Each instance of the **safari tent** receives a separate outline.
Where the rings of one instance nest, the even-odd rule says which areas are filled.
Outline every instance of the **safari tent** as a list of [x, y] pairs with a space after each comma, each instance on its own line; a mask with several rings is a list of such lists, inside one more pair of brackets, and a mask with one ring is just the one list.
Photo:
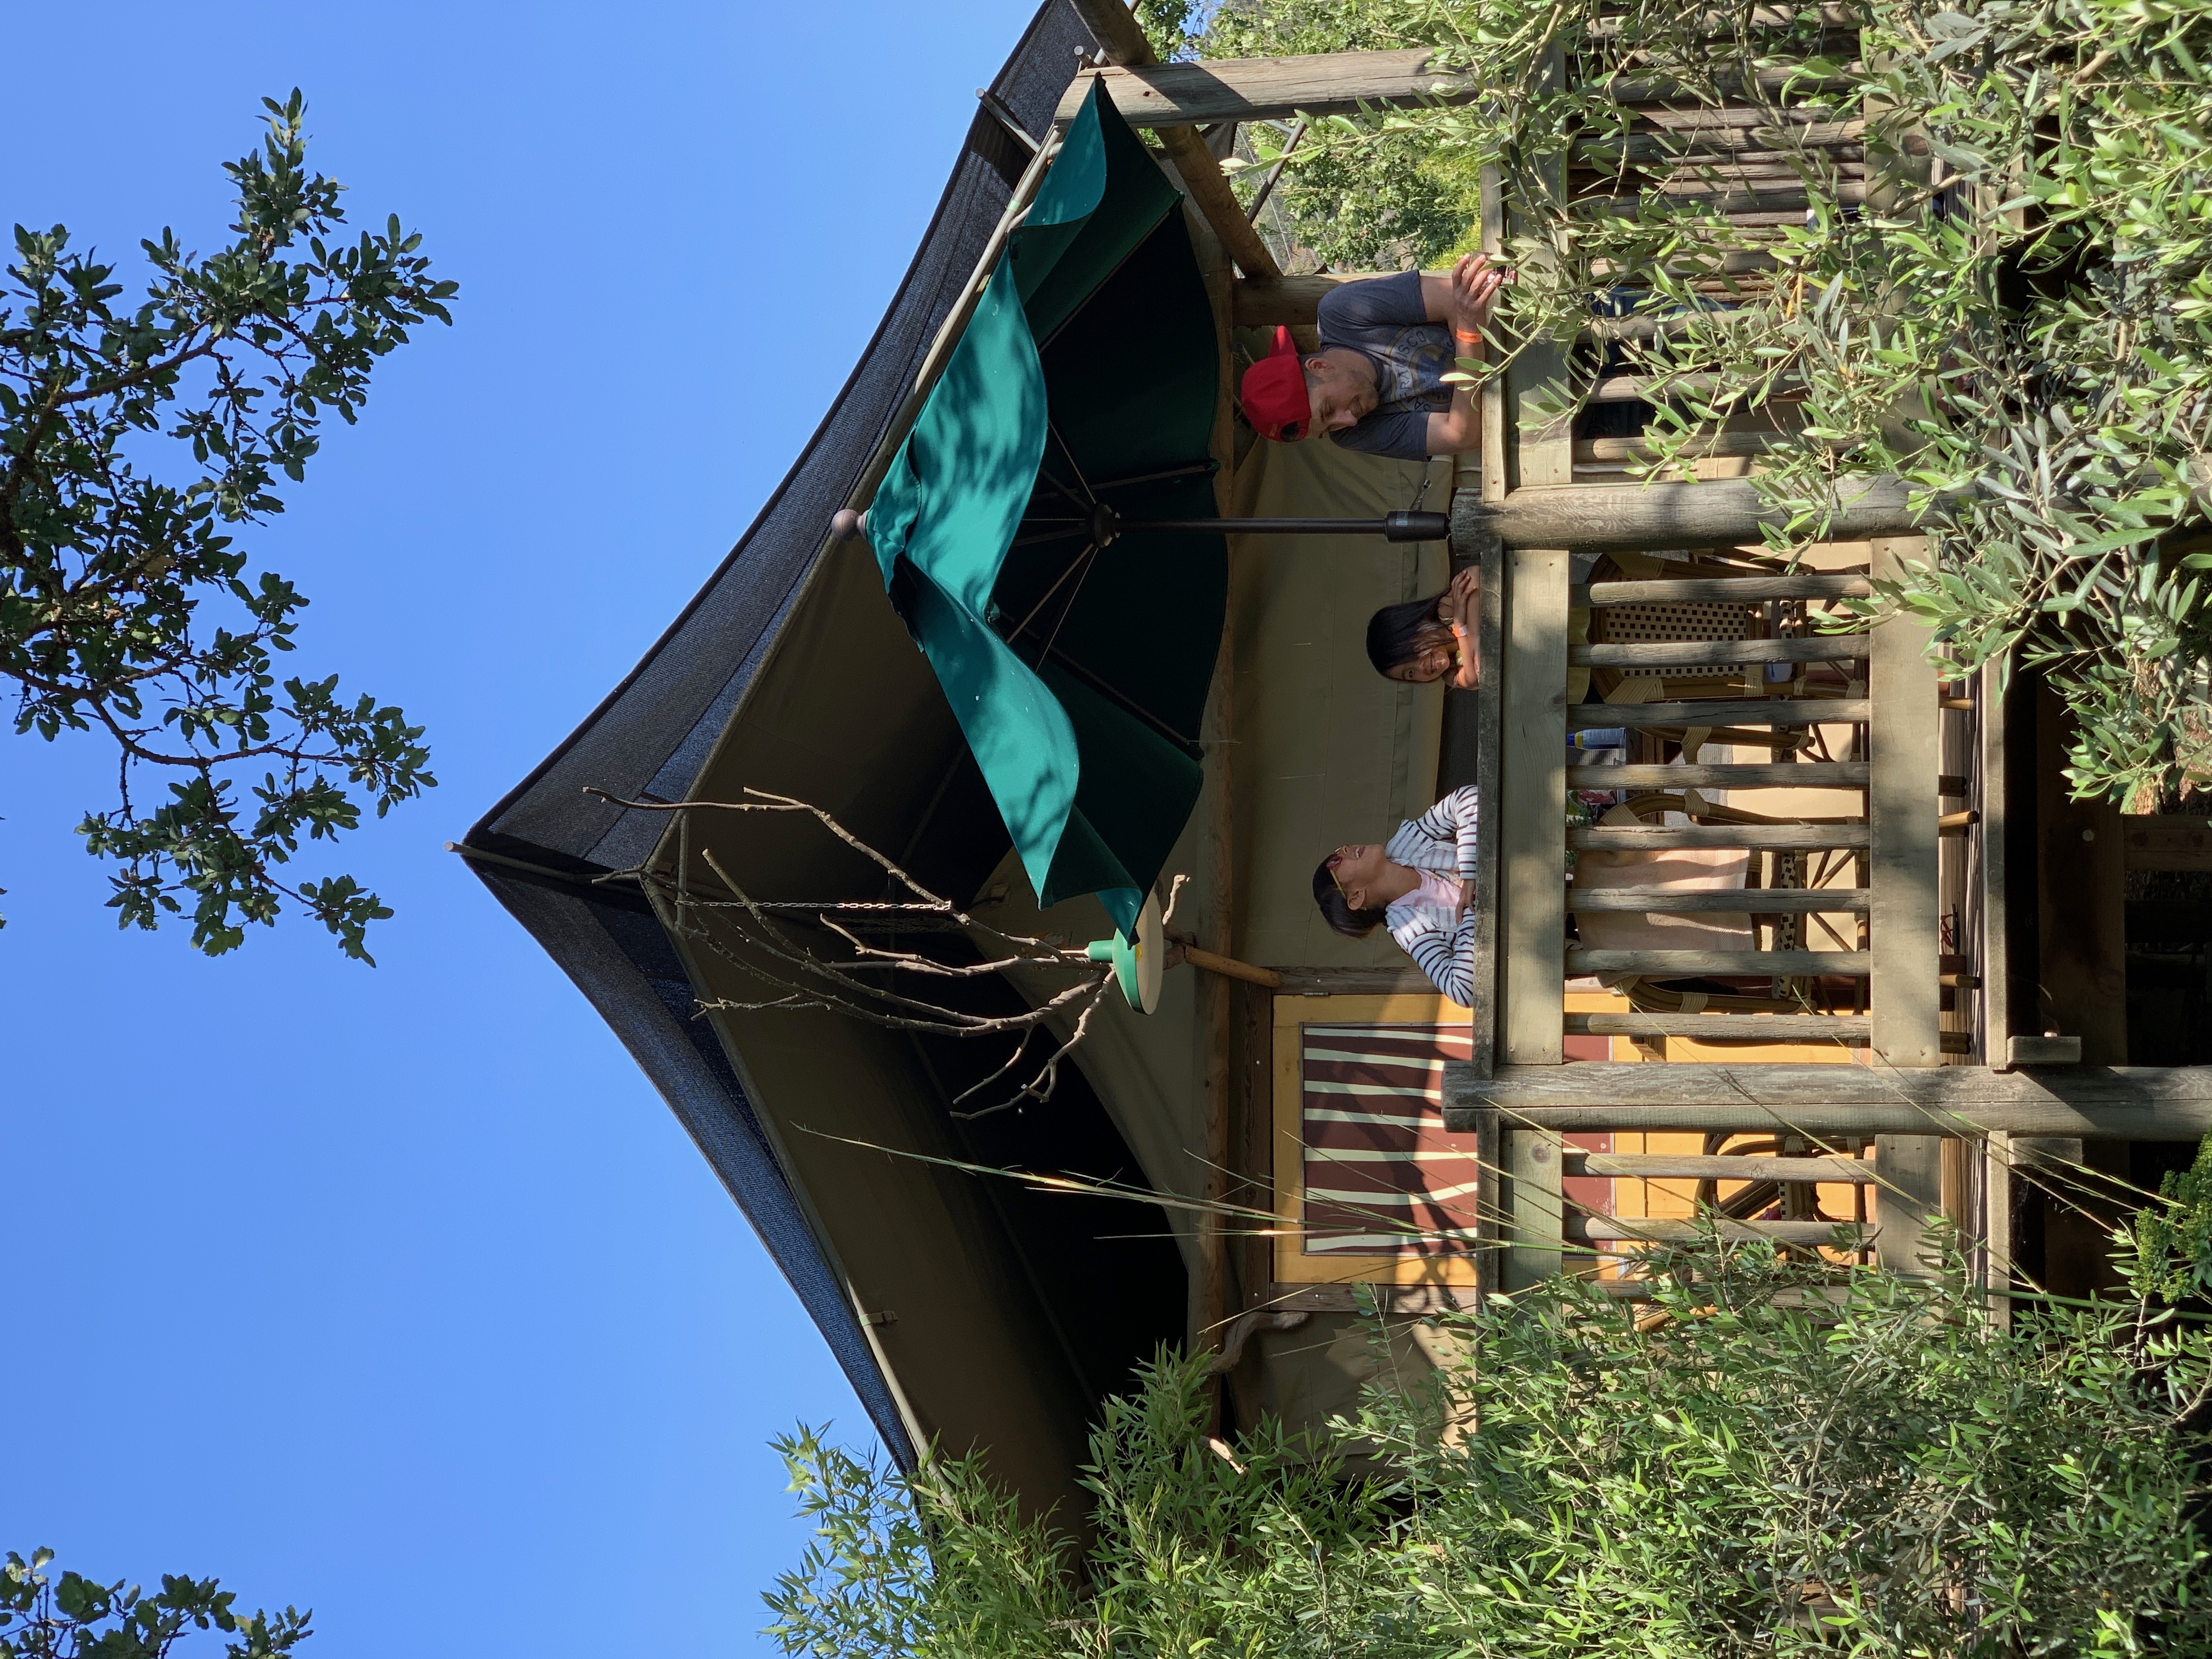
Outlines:
[[[2027, 678], [1943, 678], [1909, 621], [1838, 634], [1820, 620], [1917, 545], [1902, 487], [1872, 479], [1839, 504], [1826, 542], [1779, 562], [1760, 544], [1756, 423], [1717, 434], [1696, 483], [1633, 482], [1634, 433], [1540, 417], [1535, 390], [1577, 352], [1601, 364], [1590, 403], [1635, 404], [1602, 377], [1603, 321], [1486, 386], [1483, 452], [1419, 464], [1255, 438], [1232, 409], [1240, 365], [1353, 273], [1286, 272], [1221, 170], [1240, 125], [1473, 93], [1418, 52], [1160, 66], [1116, 0], [1047, 0], [979, 103], [934, 220], [864, 359], [759, 518], [636, 668], [457, 848], [620, 1036], [757, 1229], [901, 1462], [927, 1443], [987, 1449], [996, 1471], [1042, 1507], [1069, 1496], [1095, 1407], [1164, 1343], [1212, 1351], [1225, 1421], [1310, 1420], [1349, 1405], [1376, 1363], [1358, 1310], [1378, 1304], [1403, 1364], [1422, 1364], [1420, 1313], [1577, 1266], [1632, 1288], [1634, 1251], [1707, 1206], [1736, 1231], [1811, 1249], [1850, 1223], [1868, 1252], [1909, 1266], [1931, 1219], [1955, 1220], [1999, 1286], [2020, 1262], [2057, 1286], [2098, 1270], [2063, 1215], [2016, 1178], [2039, 1157], [2154, 1177], [2212, 1122], [2212, 1084], [2192, 1066], [2129, 1066], [2129, 872], [2207, 867], [2206, 820], [2132, 819], [2064, 799], [2055, 704]], [[1389, 941], [1331, 933], [1310, 896], [1315, 861], [1339, 842], [1376, 839], [1462, 784], [1480, 792], [1483, 864], [1474, 1006], [1449, 1003]], [[1481, 569], [1481, 687], [1400, 684], [1369, 666], [1364, 618]], [[933, 966], [913, 1019], [852, 1018], [805, 964], [868, 957]], [[1079, 1016], [1036, 1012], [1073, 981], [1003, 951], [1006, 938], [1113, 959], [1048, 1092], [1020, 1090]], [[1142, 991], [1118, 988], [1141, 948]]]

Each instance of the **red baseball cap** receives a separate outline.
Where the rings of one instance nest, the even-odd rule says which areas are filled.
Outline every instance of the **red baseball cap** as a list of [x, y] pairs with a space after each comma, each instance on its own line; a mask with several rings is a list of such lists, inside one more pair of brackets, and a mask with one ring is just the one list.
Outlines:
[[1296, 441], [1306, 436], [1312, 412], [1302, 358], [1289, 327], [1278, 326], [1272, 351], [1246, 372], [1239, 391], [1239, 402], [1249, 421], [1263, 437], [1278, 441]]

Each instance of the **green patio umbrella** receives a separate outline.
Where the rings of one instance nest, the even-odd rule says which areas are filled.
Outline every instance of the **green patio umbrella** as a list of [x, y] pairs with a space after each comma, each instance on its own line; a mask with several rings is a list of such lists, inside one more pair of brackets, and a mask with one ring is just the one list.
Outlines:
[[[1209, 452], [1219, 374], [1214, 321], [1174, 186], [1095, 86], [872, 504], [866, 525], [890, 592], [944, 689], [1042, 903], [1093, 892], [1126, 936], [1194, 805], [1202, 780], [1197, 734], [1216, 657], [1225, 603], [1225, 544], [1205, 522], [1215, 515]], [[1115, 539], [1115, 520], [1176, 520], [1182, 528]]]

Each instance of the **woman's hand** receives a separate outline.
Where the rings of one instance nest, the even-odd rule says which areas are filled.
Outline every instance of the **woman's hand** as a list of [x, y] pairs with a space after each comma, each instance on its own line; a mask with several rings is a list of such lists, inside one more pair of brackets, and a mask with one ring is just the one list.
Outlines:
[[1464, 622], [1455, 620], [1450, 626], [1458, 650], [1458, 663], [1455, 670], [1447, 681], [1448, 684], [1464, 690], [1475, 690], [1480, 684], [1480, 667], [1474, 636]]
[[1455, 574], [1436, 605], [1437, 619], [1448, 625], [1455, 622], [1474, 622], [1476, 617], [1476, 604], [1480, 595], [1480, 574], [1479, 568], [1471, 567]]

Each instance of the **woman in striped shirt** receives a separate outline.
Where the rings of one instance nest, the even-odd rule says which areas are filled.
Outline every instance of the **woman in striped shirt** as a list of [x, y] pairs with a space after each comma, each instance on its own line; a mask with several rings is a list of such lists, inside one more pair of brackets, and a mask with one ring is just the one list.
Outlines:
[[1386, 845], [1355, 844], [1340, 847], [1322, 860], [1314, 874], [1314, 893], [1324, 918], [1336, 932], [1364, 939], [1376, 926], [1387, 926], [1392, 936], [1447, 998], [1464, 1006], [1471, 1003], [1475, 918], [1472, 913], [1475, 862], [1476, 792], [1469, 786], [1444, 797], [1419, 819], [1405, 822]]

